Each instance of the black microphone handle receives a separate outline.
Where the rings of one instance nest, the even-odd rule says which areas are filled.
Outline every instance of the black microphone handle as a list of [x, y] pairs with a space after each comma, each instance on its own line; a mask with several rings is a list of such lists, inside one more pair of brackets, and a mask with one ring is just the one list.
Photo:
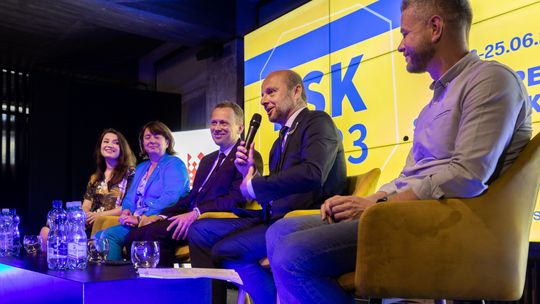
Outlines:
[[249, 150], [258, 129], [258, 126], [250, 125], [248, 132], [246, 136], [245, 144], [244, 146]]
[[246, 137], [245, 142], [245, 146], [248, 151], [254, 139], [256, 133], [260, 125], [261, 119], [261, 115], [257, 113], [254, 113], [250, 122], [250, 124]]

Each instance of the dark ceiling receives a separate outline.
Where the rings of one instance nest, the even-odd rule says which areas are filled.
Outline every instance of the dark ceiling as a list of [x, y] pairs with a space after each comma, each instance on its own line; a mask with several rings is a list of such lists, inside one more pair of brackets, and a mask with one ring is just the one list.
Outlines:
[[0, 0], [0, 68], [53, 71], [92, 80], [128, 83], [136, 83], [138, 78], [138, 65], [141, 58], [162, 45], [167, 53], [161, 55], [166, 58], [194, 48], [202, 54], [208, 53], [212, 54], [226, 42], [239, 38], [258, 27], [309, 1], [307, 0]]
[[[149, 0], [145, 1], [129, 0], [0, 0], [0, 65], [10, 68], [43, 69], [51, 69], [64, 72], [89, 74], [104, 77], [122, 77], [122, 74], [134, 74], [139, 58], [166, 42], [178, 46], [177, 49], [197, 47], [204, 45], [229, 41], [236, 36], [236, 0]], [[260, 1], [248, 0], [244, 4], [255, 5]]]

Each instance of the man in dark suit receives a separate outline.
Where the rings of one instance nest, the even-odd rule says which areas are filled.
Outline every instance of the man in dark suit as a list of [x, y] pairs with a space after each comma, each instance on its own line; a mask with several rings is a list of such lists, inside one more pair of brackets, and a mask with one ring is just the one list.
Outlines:
[[257, 200], [264, 208], [260, 216], [232, 219], [206, 219], [199, 221], [190, 227], [189, 243], [193, 267], [223, 267], [235, 269], [241, 276], [245, 289], [257, 303], [276, 303], [276, 292], [271, 273], [259, 265], [259, 261], [266, 256], [265, 233], [270, 225], [289, 211], [297, 209], [317, 209], [326, 198], [345, 193], [346, 169], [342, 141], [337, 129], [329, 115], [321, 111], [309, 111], [307, 107], [305, 91], [301, 77], [291, 70], [271, 72], [262, 83], [261, 101], [270, 121], [281, 125], [280, 136], [274, 143], [270, 153], [270, 175], [261, 176], [261, 171], [254, 167], [253, 146], [248, 150], [241, 145], [237, 149], [235, 164], [244, 177], [240, 188], [245, 198]]
[[[244, 206], [246, 201], [239, 189], [242, 177], [234, 165], [235, 154], [243, 128], [243, 111], [236, 103], [224, 102], [216, 105], [213, 110], [210, 121], [210, 128], [213, 141], [219, 146], [219, 150], [205, 156], [201, 161], [195, 176], [192, 189], [188, 196], [182, 198], [174, 205], [163, 210], [160, 215], [148, 218], [152, 223], [145, 223], [140, 227], [131, 231], [126, 238], [125, 244], [129, 247], [132, 241], [141, 240], [157, 240], [160, 244], [160, 265], [172, 267], [174, 259], [174, 251], [177, 246], [186, 244], [186, 240], [188, 229], [202, 213], [213, 211], [231, 211], [231, 208]], [[256, 165], [260, 170], [262, 166], [261, 155], [256, 152]]]

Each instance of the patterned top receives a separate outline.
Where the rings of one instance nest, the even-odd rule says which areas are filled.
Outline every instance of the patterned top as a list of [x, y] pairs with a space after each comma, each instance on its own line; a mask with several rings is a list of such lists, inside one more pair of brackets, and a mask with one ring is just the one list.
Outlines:
[[90, 178], [84, 198], [84, 199], [92, 202], [90, 210], [92, 212], [101, 212], [114, 209], [115, 208], [121, 206], [126, 190], [133, 179], [134, 169], [132, 168], [128, 170], [125, 178], [121, 180], [121, 182], [109, 188], [105, 179], [101, 180], [97, 180], [93, 174]]
[[148, 204], [144, 201], [144, 197], [146, 186], [148, 179], [148, 169], [137, 187], [136, 194], [136, 209], [133, 214], [137, 216], [143, 215], [148, 209]]

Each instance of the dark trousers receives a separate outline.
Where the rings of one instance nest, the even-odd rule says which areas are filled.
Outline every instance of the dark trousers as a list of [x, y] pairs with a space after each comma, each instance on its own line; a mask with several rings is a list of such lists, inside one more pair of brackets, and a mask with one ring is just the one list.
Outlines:
[[[235, 219], [204, 219], [196, 221], [190, 228], [188, 235], [191, 259], [193, 267], [202, 267], [207, 268], [220, 267], [234, 269], [238, 272], [243, 282], [243, 287], [250, 295], [257, 304], [271, 303], [276, 304], [276, 289], [270, 271], [260, 266], [259, 261], [267, 256], [265, 236], [268, 225], [258, 218], [237, 218]], [[223, 298], [218, 295], [214, 294], [218, 303], [222, 303]]]
[[125, 243], [124, 244], [129, 251], [131, 247], [131, 243], [134, 241], [158, 241], [160, 246], [160, 257], [159, 266], [172, 267], [176, 259], [174, 254], [177, 246], [187, 245], [187, 240], [175, 240], [171, 238], [174, 230], [168, 231], [166, 229], [171, 222], [167, 220], [164, 221], [156, 222], [133, 230], [129, 232], [125, 239]]

